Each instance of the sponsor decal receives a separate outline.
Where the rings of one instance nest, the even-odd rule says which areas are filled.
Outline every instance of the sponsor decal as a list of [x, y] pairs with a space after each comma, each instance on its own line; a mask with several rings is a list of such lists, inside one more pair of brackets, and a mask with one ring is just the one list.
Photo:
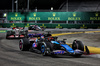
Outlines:
[[18, 13], [15, 13], [16, 18], [18, 15]]
[[94, 13], [94, 17], [90, 17], [90, 20], [100, 20], [99, 13]]
[[51, 41], [51, 43], [60, 44], [56, 41]]
[[52, 13], [52, 16], [54, 17], [48, 17], [48, 20], [60, 20], [60, 17], [56, 17], [56, 13]]
[[36, 43], [33, 43], [32, 47], [37, 47]]
[[53, 54], [64, 54], [65, 52], [66, 51], [58, 50], [53, 52], [55, 53]]
[[56, 28], [62, 28], [62, 25], [61, 27], [59, 23], [57, 27], [56, 25]]

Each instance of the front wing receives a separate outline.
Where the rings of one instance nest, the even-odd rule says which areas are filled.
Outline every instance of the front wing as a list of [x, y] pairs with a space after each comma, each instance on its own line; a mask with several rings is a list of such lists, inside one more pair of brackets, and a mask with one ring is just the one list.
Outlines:
[[12, 38], [24, 38], [26, 36], [22, 35], [9, 35], [11, 36], [6, 36], [6, 38], [9, 38], [7, 39]]

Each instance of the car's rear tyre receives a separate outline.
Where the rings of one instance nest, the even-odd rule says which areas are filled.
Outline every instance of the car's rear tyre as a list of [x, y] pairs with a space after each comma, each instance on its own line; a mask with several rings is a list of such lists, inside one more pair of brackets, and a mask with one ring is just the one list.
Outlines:
[[8, 35], [6, 35], [6, 39], [8, 39]]
[[9, 37], [11, 35], [11, 31], [7, 31], [6, 35], [6, 39], [8, 39], [8, 35]]
[[19, 43], [19, 47], [21, 51], [28, 51], [29, 50], [31, 46], [29, 40], [26, 38], [22, 38], [24, 39], [20, 39]]

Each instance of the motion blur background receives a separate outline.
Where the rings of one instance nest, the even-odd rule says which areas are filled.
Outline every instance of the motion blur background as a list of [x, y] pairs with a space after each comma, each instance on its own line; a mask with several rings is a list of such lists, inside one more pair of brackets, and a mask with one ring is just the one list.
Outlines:
[[[100, 0], [29, 0], [29, 9], [29, 10], [33, 11], [36, 7], [38, 10], [50, 10], [52, 6], [54, 10], [59, 11], [66, 11], [68, 6], [68, 11], [99, 11], [100, 9]], [[16, 9], [16, 2], [17, 0], [0, 0], [1, 1], [0, 4], [0, 10], [6, 10], [11, 11], [12, 10], [12, 6], [14, 6], [14, 9]], [[18, 10], [22, 10], [22, 9], [26, 10], [27, 9], [28, 1], [28, 0], [18, 0], [18, 3], [17, 1], [18, 5]], [[12, 1], [13, 3], [14, 5], [12, 5]]]
[[[0, 22], [4, 22], [5, 24], [5, 22], [10, 23], [9, 22], [9, 21], [7, 22], [6, 18], [5, 16], [4, 18], [5, 13], [10, 12], [17, 12], [15, 11], [20, 12], [51, 12], [49, 11], [56, 12], [99, 12], [100, 10], [100, 0], [0, 0], [1, 1], [0, 4]], [[83, 23], [81, 24], [86, 23], [92, 24], [95, 23], [99, 23], [99, 21], [93, 21], [95, 22], [91, 21], [84, 21], [86, 22], [82, 21], [77, 21], [77, 23], [80, 23], [78, 24]], [[55, 21], [52, 23], [66, 23], [66, 21], [62, 21], [58, 22], [60, 21], [56, 22]], [[73, 24], [76, 23], [75, 21], [68, 21], [69, 24]], [[44, 23], [48, 23], [51, 21], [43, 21]], [[14, 22], [16, 22], [15, 20]], [[42, 23], [42, 21], [40, 22]]]

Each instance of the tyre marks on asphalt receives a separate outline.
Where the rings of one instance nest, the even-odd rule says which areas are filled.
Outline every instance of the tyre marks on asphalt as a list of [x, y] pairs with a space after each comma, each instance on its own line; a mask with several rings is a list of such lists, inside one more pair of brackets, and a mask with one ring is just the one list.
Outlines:
[[[97, 61], [95, 65], [95, 62], [91, 61], [93, 62], [90, 62], [90, 58], [88, 59], [84, 59], [87, 61], [81, 60], [80, 62], [80, 59], [64, 59], [62, 60], [73, 62], [81, 64], [85, 65], [83, 64], [85, 64], [89, 66], [99, 66], [100, 65], [99, 60], [97, 64]], [[92, 58], [91, 60], [93, 60]], [[81, 59], [82, 59], [82, 58], [81, 57]], [[80, 66], [81, 66], [81, 65], [80, 64]]]
[[2, 38], [0, 41], [0, 65], [5, 66], [5, 65], [9, 66], [7, 65], [12, 66], [96, 66], [100, 65], [99, 60], [100, 62], [100, 59], [91, 58], [87, 57], [78, 58], [74, 58], [70, 56], [60, 57], [59, 56], [54, 58], [53, 58], [49, 56], [47, 56], [45, 57], [40, 54], [35, 53], [26, 51], [27, 52], [23, 52], [19, 50], [18, 45], [19, 40], [6, 40], [2, 35], [1, 39]]

